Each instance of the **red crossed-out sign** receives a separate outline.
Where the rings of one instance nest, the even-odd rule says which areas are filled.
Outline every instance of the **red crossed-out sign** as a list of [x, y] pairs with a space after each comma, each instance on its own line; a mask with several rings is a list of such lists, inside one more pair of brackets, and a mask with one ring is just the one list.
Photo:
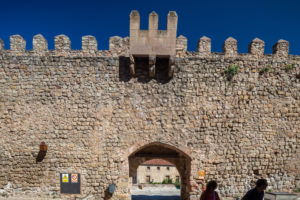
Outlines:
[[77, 174], [73, 174], [72, 173], [71, 178], [72, 183], [77, 183], [78, 181], [78, 175]]

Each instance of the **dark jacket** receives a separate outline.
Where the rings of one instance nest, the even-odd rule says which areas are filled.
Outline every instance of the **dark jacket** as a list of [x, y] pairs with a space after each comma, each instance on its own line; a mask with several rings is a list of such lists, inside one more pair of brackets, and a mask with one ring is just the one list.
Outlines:
[[258, 189], [254, 188], [250, 190], [249, 190], [242, 199], [243, 200], [263, 200], [264, 195], [264, 191], [260, 192], [256, 190]]

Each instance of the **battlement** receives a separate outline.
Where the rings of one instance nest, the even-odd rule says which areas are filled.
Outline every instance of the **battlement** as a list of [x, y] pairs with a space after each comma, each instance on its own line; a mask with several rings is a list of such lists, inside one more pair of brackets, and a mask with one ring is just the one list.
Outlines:
[[[0, 39], [0, 53], [8, 53], [11, 55], [20, 56], [24, 54], [32, 54], [36, 56], [44, 56], [48, 55], [55, 56], [80, 56], [85, 57], [108, 56], [124, 56], [129, 57], [130, 50], [129, 37], [122, 38], [118, 36], [111, 37], [109, 41], [109, 50], [98, 50], [98, 44], [96, 38], [90, 35], [82, 37], [82, 50], [71, 50], [71, 41], [66, 35], [59, 35], [55, 37], [55, 50], [49, 50], [47, 40], [40, 34], [33, 36], [33, 50], [26, 50], [26, 41], [19, 35], [12, 35], [10, 38], [10, 48], [6, 50], [3, 40]], [[198, 42], [196, 52], [191, 52], [187, 51], [187, 39], [183, 36], [176, 37], [175, 56], [178, 57], [187, 57], [191, 55], [202, 58], [209, 58], [214, 54], [218, 54], [227, 58], [234, 58], [239, 56], [237, 45], [237, 41], [231, 37], [225, 40], [222, 53], [217, 53], [211, 52], [211, 39], [205, 36], [201, 37]], [[253, 58], [262, 58], [265, 56], [271, 56], [275, 59], [288, 59], [289, 55], [289, 42], [285, 40], [280, 39], [277, 43], [273, 45], [272, 54], [264, 54], [265, 42], [257, 38], [256, 37], [249, 45], [247, 55]]]
[[[56, 57], [119, 57], [121, 56], [129, 58], [130, 62], [129, 69], [131, 76], [134, 77], [135, 73], [136, 57], [144, 57], [148, 59], [149, 67], [149, 75], [151, 78], [155, 77], [156, 71], [156, 58], [161, 56], [153, 53], [152, 51], [150, 55], [143, 54], [133, 54], [132, 48], [134, 39], [127, 37], [123, 38], [118, 36], [111, 37], [109, 40], [109, 50], [98, 50], [98, 43], [95, 37], [90, 35], [82, 37], [82, 50], [72, 50], [70, 39], [65, 35], [59, 35], [54, 38], [55, 46], [55, 50], [49, 50], [47, 40], [40, 34], [33, 36], [33, 50], [26, 50], [26, 41], [19, 35], [12, 35], [10, 38], [10, 49], [5, 49], [4, 42], [0, 38], [0, 55], [2, 54], [12, 56], [37, 56], [41, 57], [45, 56]], [[237, 40], [231, 37], [226, 39], [223, 45], [223, 52], [219, 53], [211, 52], [211, 39], [205, 36], [201, 37], [198, 42], [196, 52], [187, 51], [187, 38], [181, 35], [175, 39], [175, 46], [174, 50], [175, 54], [171, 53], [168, 57], [167, 55], [161, 57], [168, 59], [168, 63], [165, 67], [168, 71], [168, 77], [172, 78], [173, 76], [177, 60], [182, 58], [205, 59], [209, 60], [214, 59], [220, 60], [229, 59], [233, 62], [236, 60], [252, 60], [261, 61], [266, 59], [276, 61], [280, 61], [288, 63], [300, 62], [300, 56], [289, 55], [289, 42], [281, 39], [277, 43], [273, 45], [272, 54], [264, 54], [265, 45], [264, 41], [256, 38], [248, 45], [248, 53], [238, 54]], [[157, 19], [157, 13], [152, 12], [149, 19], [153, 20], [153, 18]], [[139, 21], [137, 17], [136, 12], [132, 12], [130, 16], [135, 18], [135, 22]], [[150, 27], [155, 27], [152, 22]], [[172, 35], [175, 31], [171, 29]], [[134, 28], [132, 24], [130, 28]]]
[[176, 12], [170, 11], [167, 18], [167, 30], [158, 30], [158, 15], [155, 11], [149, 14], [149, 25], [148, 30], [140, 30], [140, 16], [137, 10], [130, 13], [130, 36], [123, 38], [116, 36], [109, 38], [109, 50], [98, 50], [98, 43], [95, 37], [90, 35], [82, 37], [82, 50], [72, 50], [70, 39], [65, 35], [59, 35], [54, 38], [55, 45], [55, 50], [49, 50], [47, 40], [40, 34], [34, 36], [32, 41], [33, 45], [33, 50], [26, 50], [26, 41], [19, 35], [12, 35], [10, 38], [10, 49], [5, 49], [4, 41], [0, 39], [0, 50], [1, 54], [5, 54], [13, 56], [20, 56], [24, 55], [31, 56], [53, 56], [76, 57], [102, 57], [111, 56], [115, 57], [124, 56], [130, 58], [130, 72], [133, 77], [135, 73], [135, 57], [146, 57], [149, 61], [149, 75], [154, 78], [155, 70], [156, 57], [161, 57], [169, 59], [169, 77], [172, 77], [176, 60], [175, 57], [179, 58], [190, 57], [197, 57], [203, 59], [209, 59], [216, 56], [221, 59], [237, 59], [242, 56], [245, 59], [263, 59], [266, 57], [278, 60], [289, 60], [289, 42], [281, 39], [277, 43], [273, 45], [272, 54], [264, 54], [265, 45], [264, 41], [256, 38], [249, 44], [248, 53], [238, 54], [237, 40], [231, 37], [227, 38], [223, 45], [223, 53], [217, 53], [211, 52], [211, 39], [205, 36], [201, 37], [198, 42], [196, 52], [191, 52], [187, 51], [187, 38], [183, 36], [176, 37], [177, 31], [177, 22], [178, 20]]

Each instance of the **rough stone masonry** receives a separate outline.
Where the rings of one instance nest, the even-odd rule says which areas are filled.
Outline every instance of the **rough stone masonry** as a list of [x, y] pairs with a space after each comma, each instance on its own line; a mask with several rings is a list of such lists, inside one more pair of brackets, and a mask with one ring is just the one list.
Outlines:
[[[109, 50], [99, 51], [94, 36], [83, 36], [82, 41], [82, 50], [72, 50], [69, 38], [64, 35], [55, 36], [55, 50], [48, 50], [47, 40], [41, 35], [36, 35], [33, 39], [33, 50], [26, 50], [26, 41], [19, 35], [10, 36], [10, 49], [5, 49], [3, 41], [0, 41], [0, 196], [8, 196], [25, 195], [40, 198], [55, 198], [70, 199], [88, 197], [95, 199], [130, 199], [130, 191], [132, 175], [140, 163], [150, 159], [160, 157], [175, 164], [181, 176], [182, 184], [181, 199], [198, 199], [204, 183], [213, 179], [219, 183], [220, 194], [224, 197], [240, 196], [251, 187], [256, 179], [263, 177], [269, 181], [269, 188], [273, 191], [292, 191], [300, 187], [300, 55], [289, 55], [289, 42], [280, 39], [273, 47], [273, 54], [264, 54], [264, 41], [255, 38], [250, 44], [248, 53], [244, 54], [237, 53], [237, 41], [230, 37], [225, 41], [222, 53], [211, 53], [211, 40], [206, 37], [200, 38], [196, 52], [187, 52], [187, 40], [184, 36], [175, 37], [176, 46], [172, 46], [173, 39], [167, 36], [168, 44], [175, 49], [173, 74], [169, 75], [172, 57], [130, 57], [130, 38], [112, 37], [109, 42]], [[60, 173], [81, 173], [81, 194], [72, 195], [60, 193]], [[40, 142], [47, 144], [47, 153], [43, 160], [37, 163]], [[112, 183], [116, 184], [116, 190], [111, 196], [108, 192], [108, 186]], [[204, 180], [199, 177], [199, 170], [205, 171]], [[155, 42], [164, 41], [165, 36], [161, 33], [161, 39]], [[151, 17], [155, 19], [157, 14], [152, 13]], [[133, 66], [135, 73], [130, 73]], [[173, 11], [172, 17], [177, 17]], [[147, 34], [141, 30], [140, 34]]]

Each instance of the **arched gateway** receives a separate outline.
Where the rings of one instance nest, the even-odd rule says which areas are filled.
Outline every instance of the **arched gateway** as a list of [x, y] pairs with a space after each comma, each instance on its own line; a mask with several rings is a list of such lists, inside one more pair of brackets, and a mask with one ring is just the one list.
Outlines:
[[160, 158], [168, 161], [175, 165], [180, 175], [181, 179], [181, 200], [189, 199], [189, 190], [190, 186], [189, 185], [190, 181], [189, 180], [191, 172], [191, 158], [184, 152], [176, 147], [158, 142], [154, 142], [143, 146], [135, 151], [128, 157], [129, 163], [129, 172], [130, 182], [132, 182], [132, 179], [137, 170], [138, 166], [144, 162], [151, 159]]

